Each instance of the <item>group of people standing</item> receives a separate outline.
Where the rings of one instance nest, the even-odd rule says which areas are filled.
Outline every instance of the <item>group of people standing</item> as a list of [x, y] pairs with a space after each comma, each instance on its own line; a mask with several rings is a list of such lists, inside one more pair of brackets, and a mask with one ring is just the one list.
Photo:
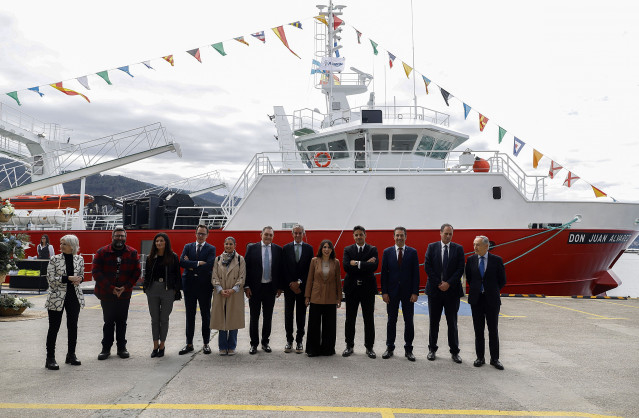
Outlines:
[[[197, 225], [195, 242], [187, 244], [179, 257], [173, 252], [168, 234], [157, 233], [146, 263], [143, 288], [148, 300], [153, 340], [152, 358], [164, 356], [170, 314], [175, 300], [180, 300], [183, 290], [186, 315], [186, 345], [178, 352], [181, 356], [195, 350], [193, 343], [198, 303], [202, 319], [203, 354], [211, 354], [210, 331], [217, 328], [219, 355], [232, 355], [236, 353], [238, 330], [245, 327], [244, 296], [249, 300], [249, 354], [256, 355], [259, 345], [264, 352], [271, 353], [270, 338], [275, 300], [284, 293], [286, 343], [284, 352], [306, 352], [309, 357], [335, 355], [337, 310], [341, 306], [343, 290], [346, 307], [344, 358], [354, 354], [355, 323], [360, 304], [364, 323], [364, 344], [368, 358], [375, 358], [374, 304], [378, 290], [375, 275], [380, 263], [377, 248], [366, 242], [366, 230], [360, 225], [353, 228], [354, 243], [344, 249], [342, 261], [345, 274], [342, 288], [340, 261], [336, 257], [334, 243], [324, 239], [315, 255], [312, 246], [303, 241], [305, 234], [303, 226], [295, 225], [292, 230], [293, 241], [281, 247], [273, 243], [274, 231], [270, 225], [262, 229], [260, 242], [248, 244], [244, 257], [237, 253], [235, 238], [225, 238], [223, 253], [216, 257], [216, 247], [206, 242], [209, 232], [205, 225]], [[484, 325], [489, 329], [490, 364], [501, 370], [497, 327], [501, 292], [506, 280], [504, 266], [500, 257], [488, 253], [489, 239], [481, 235], [474, 240], [475, 253], [466, 263], [462, 246], [452, 242], [453, 227], [445, 223], [440, 229], [441, 241], [428, 245], [424, 265], [428, 278], [426, 289], [430, 321], [428, 360], [435, 360], [440, 318], [444, 311], [448, 326], [448, 341], [453, 362], [460, 363], [457, 323], [457, 314], [463, 294], [461, 278], [465, 271], [470, 290], [469, 296], [475, 332], [476, 368], [484, 364]], [[98, 250], [94, 258], [92, 271], [95, 282], [95, 294], [100, 300], [104, 318], [102, 348], [97, 360], [107, 359], [115, 342], [119, 358], [128, 358], [126, 330], [131, 293], [141, 274], [138, 251], [126, 244], [126, 229], [118, 227], [112, 232], [112, 242]], [[417, 250], [406, 245], [407, 231], [402, 226], [394, 229], [395, 245], [384, 250], [381, 262], [382, 299], [387, 305], [386, 349], [381, 358], [388, 359], [394, 355], [397, 322], [400, 303], [404, 320], [405, 357], [413, 362], [414, 307], [419, 291], [419, 264]], [[83, 279], [84, 261], [77, 253], [79, 246], [78, 237], [67, 235], [61, 238], [61, 253], [51, 258], [48, 269], [50, 290], [45, 307], [49, 310], [46, 368], [53, 370], [59, 369], [55, 359], [55, 341], [61, 322], [63, 309], [67, 311], [68, 345], [66, 364], [81, 365], [75, 354], [78, 315], [85, 302], [79, 286]], [[308, 308], [308, 330], [305, 349], [303, 343]], [[260, 334], [259, 319], [263, 315]]]

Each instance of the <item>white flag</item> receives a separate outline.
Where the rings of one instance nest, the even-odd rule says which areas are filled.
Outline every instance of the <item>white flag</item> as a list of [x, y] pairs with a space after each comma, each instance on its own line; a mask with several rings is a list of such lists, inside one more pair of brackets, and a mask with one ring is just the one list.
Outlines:
[[338, 73], [343, 71], [345, 66], [345, 57], [323, 57], [319, 70], [324, 71], [329, 71], [338, 72]]
[[88, 79], [86, 75], [85, 76], [79, 77], [76, 79], [85, 89], [90, 90], [89, 84], [88, 83]]

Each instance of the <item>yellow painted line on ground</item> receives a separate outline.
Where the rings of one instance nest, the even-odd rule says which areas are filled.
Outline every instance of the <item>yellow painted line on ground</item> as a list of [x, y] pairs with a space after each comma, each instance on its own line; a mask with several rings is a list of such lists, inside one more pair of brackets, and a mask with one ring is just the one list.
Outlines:
[[529, 302], [534, 302], [543, 304], [568, 310], [592, 316], [601, 319], [612, 320], [617, 319], [626, 320], [629, 318], [615, 317], [608, 317], [601, 315], [591, 313], [575, 309], [558, 305], [553, 304], [546, 302], [530, 299], [525, 299], [531, 301]]
[[397, 414], [448, 415], [470, 416], [475, 415], [510, 416], [563, 417], [610, 418], [620, 418], [615, 416], [571, 411], [529, 411], [443, 409], [390, 408], [360, 407], [297, 406], [291, 405], [243, 405], [221, 404], [52, 404], [30, 403], [0, 403], [0, 409], [17, 409], [82, 410], [143, 410], [147, 409], [162, 410], [210, 410], [233, 411], [263, 411], [286, 412], [322, 412], [345, 413], [378, 413], [385, 417], [392, 417]]
[[634, 306], [626, 304], [619, 302], [615, 302], [611, 300], [607, 299], [597, 299], [605, 303], [613, 304], [631, 308], [638, 309], [639, 309], [639, 306]]

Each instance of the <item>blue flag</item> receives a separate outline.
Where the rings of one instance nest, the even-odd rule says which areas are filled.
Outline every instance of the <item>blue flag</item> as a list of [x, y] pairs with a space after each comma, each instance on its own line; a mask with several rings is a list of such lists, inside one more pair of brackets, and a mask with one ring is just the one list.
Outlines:
[[467, 119], [467, 115], [468, 116], [471, 109], [471, 107], [465, 103], [463, 103], [465, 115], [465, 119]]
[[518, 156], [518, 155], [523, 148], [525, 144], [525, 142], [521, 140], [516, 137], [514, 137], [514, 145], [513, 152], [514, 156]]

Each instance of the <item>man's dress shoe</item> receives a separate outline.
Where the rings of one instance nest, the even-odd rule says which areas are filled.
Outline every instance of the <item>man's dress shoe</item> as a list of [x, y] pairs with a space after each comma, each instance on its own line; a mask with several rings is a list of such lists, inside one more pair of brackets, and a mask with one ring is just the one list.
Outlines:
[[408, 360], [413, 362], [417, 360], [412, 352], [407, 352], [406, 351], [405, 356]]
[[504, 370], [504, 367], [501, 362], [497, 359], [495, 360], [491, 360], [490, 363], [493, 366], [497, 369], [500, 370]]
[[303, 344], [300, 342], [298, 342], [295, 349], [296, 353], [302, 353], [304, 351]]
[[257, 346], [251, 346], [249, 350], [249, 354], [253, 355], [257, 353]]
[[434, 351], [429, 351], [428, 356], [427, 354], [427, 359], [430, 361], [434, 361], [436, 359], [436, 355]]
[[292, 350], [292, 343], [288, 342], [285, 346], [284, 352], [286, 353], [290, 353]]
[[81, 361], [77, 358], [75, 354], [71, 353], [68, 353], [66, 357], [65, 363], [67, 364], [71, 364], [72, 365], [77, 366], [81, 365]]
[[110, 355], [110, 351], [108, 350], [104, 350], [97, 356], [98, 360], [103, 360], [107, 359]]
[[482, 358], [478, 358], [474, 361], [473, 365], [476, 367], [480, 367], [485, 364], [485, 360]]
[[262, 348], [263, 351], [267, 353], [271, 353], [272, 351], [271, 346], [270, 348], [269, 344], [262, 344], [261, 348]]
[[47, 357], [45, 364], [45, 367], [50, 370], [59, 370], [59, 366], [56, 361], [55, 358], [51, 357]]
[[452, 354], [452, 360], [456, 363], [461, 364], [462, 362], [462, 361], [461, 357], [457, 354]]
[[125, 359], [130, 357], [130, 353], [128, 352], [126, 348], [120, 350], [119, 351], [118, 349], [117, 354], [120, 358]]
[[342, 356], [345, 357], [351, 356], [353, 353], [354, 352], [352, 347], [348, 347], [348, 345], [344, 351], [343, 350]]
[[203, 347], [203, 353], [206, 354], [211, 354], [212, 351], [209, 345], [210, 344], [205, 344]]
[[393, 356], [394, 353], [393, 350], [388, 349], [383, 353], [382, 358], [384, 359], [388, 359]]
[[179, 355], [184, 355], [190, 352], [193, 352], [194, 350], [194, 349], [193, 345], [189, 345], [187, 344], [183, 349], [179, 351]]
[[374, 359], [376, 358], [376, 354], [372, 348], [366, 350], [366, 354], [369, 358]]

